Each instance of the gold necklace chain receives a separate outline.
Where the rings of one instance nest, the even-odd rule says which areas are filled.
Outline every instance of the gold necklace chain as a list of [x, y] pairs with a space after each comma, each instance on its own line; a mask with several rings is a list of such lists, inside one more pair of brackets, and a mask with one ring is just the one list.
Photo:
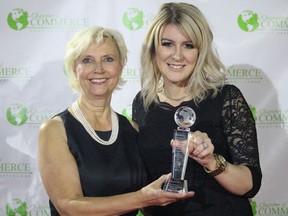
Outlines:
[[105, 145], [109, 145], [115, 142], [118, 136], [119, 127], [118, 122], [118, 118], [116, 113], [111, 108], [111, 112], [112, 130], [111, 135], [108, 141], [106, 141], [100, 138], [97, 134], [93, 128], [89, 123], [83, 114], [76, 100], [72, 105], [72, 109], [75, 115], [77, 120], [82, 124], [85, 129], [94, 140], [99, 143]]
[[175, 101], [180, 101], [184, 99], [190, 95], [192, 94], [189, 93], [186, 94], [180, 98], [172, 98], [165, 93], [165, 89], [163, 88], [162, 87], [162, 92], [164, 96], [170, 100]]

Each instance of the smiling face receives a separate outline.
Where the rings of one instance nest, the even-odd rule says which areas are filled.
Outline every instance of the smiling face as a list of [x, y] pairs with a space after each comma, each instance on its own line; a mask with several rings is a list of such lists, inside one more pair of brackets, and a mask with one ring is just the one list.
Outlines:
[[186, 86], [196, 64], [198, 57], [198, 49], [194, 47], [192, 42], [189, 37], [180, 30], [177, 26], [173, 24], [168, 24], [163, 30], [160, 39], [161, 40], [159, 45], [156, 49], [156, 58], [157, 64], [162, 75], [165, 84], [171, 83], [175, 84], [179, 86]]
[[95, 97], [110, 97], [113, 91], [117, 85], [122, 71], [123, 67], [120, 62], [119, 52], [115, 43], [110, 39], [105, 39], [103, 43], [99, 45], [92, 43], [84, 53], [77, 59], [76, 64], [75, 73], [80, 85], [82, 96], [83, 94], [88, 98], [92, 99]]

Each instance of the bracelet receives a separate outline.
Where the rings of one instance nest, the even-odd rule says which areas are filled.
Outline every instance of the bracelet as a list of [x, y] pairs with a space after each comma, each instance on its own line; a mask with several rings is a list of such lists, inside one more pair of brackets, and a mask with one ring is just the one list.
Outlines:
[[213, 176], [217, 176], [218, 175], [224, 171], [225, 171], [225, 170], [227, 166], [227, 162], [223, 156], [221, 155], [214, 154], [214, 157], [216, 161], [216, 169], [212, 171], [208, 169], [205, 166], [204, 169], [206, 173], [208, 173]]

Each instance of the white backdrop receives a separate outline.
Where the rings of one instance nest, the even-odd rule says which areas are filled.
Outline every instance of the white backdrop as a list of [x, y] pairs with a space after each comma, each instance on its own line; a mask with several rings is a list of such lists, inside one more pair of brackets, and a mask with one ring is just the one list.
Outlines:
[[[63, 67], [63, 60], [66, 43], [78, 29], [92, 25], [102, 25], [106, 27], [118, 29], [125, 37], [129, 51], [128, 63], [124, 69], [123, 78], [128, 81], [121, 90], [114, 93], [112, 104], [115, 110], [131, 118], [131, 101], [140, 88], [139, 77], [139, 53], [147, 25], [158, 9], [163, 0], [127, 0], [123, 1], [77, 0], [72, 1], [64, 0], [41, 1], [31, 0], [22, 1], [18, 0], [0, 1], [0, 120], [0, 216], [22, 215], [49, 215], [48, 199], [37, 170], [37, 136], [39, 127], [42, 122], [68, 107], [76, 99], [67, 84], [67, 80]], [[259, 0], [249, 1], [236, 0], [232, 1], [224, 0], [188, 0], [201, 9], [206, 16], [214, 33], [215, 45], [223, 62], [229, 69], [227, 73], [229, 81], [240, 88], [251, 107], [257, 124], [260, 156], [263, 173], [263, 182], [259, 193], [252, 199], [255, 215], [288, 215], [288, 178], [286, 166], [288, 162], [288, 133], [288, 96], [288, 2], [284, 0]]]

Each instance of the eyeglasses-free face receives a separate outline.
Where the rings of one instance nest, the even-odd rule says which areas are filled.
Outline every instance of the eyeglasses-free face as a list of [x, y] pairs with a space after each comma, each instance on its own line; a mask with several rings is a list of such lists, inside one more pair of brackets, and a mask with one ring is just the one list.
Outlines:
[[193, 44], [189, 37], [180, 29], [176, 25], [172, 24], [168, 24], [163, 30], [161, 37], [161, 42], [156, 49], [156, 59], [158, 67], [163, 77], [164, 82], [176, 84], [180, 86], [186, 85], [192, 73], [197, 62], [198, 56], [198, 50]]
[[110, 39], [105, 39], [103, 43], [100, 44], [92, 43], [88, 48], [76, 61], [75, 70], [75, 74], [79, 83], [82, 94], [83, 93], [88, 97], [97, 96], [101, 96], [111, 94], [117, 85], [122, 72], [123, 66], [120, 62], [120, 55], [117, 47], [115, 43]]
[[79, 64], [84, 68], [88, 70], [94, 70], [100, 69], [100, 70], [104, 69], [108, 69], [109, 70], [115, 64], [115, 60], [113, 56], [108, 56], [110, 55], [104, 56], [102, 57], [98, 63], [93, 56], [87, 55], [83, 55], [85, 56], [82, 56], [76, 60], [76, 64]]

